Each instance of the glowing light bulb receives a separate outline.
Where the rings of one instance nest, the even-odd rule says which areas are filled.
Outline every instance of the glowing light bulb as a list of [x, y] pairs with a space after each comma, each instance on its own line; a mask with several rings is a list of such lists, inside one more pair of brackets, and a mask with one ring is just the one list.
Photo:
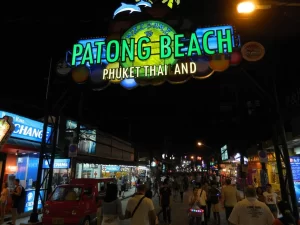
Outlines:
[[250, 1], [245, 1], [247, 2], [242, 2], [237, 5], [237, 9], [238, 13], [244, 14], [248, 14], [253, 12], [255, 9], [256, 8], [254, 3]]

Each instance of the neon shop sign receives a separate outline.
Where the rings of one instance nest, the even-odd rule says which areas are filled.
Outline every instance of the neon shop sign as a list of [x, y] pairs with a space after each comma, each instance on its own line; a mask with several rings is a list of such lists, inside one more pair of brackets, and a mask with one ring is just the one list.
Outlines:
[[80, 40], [78, 43], [73, 46], [71, 61], [71, 67], [82, 65], [91, 66], [99, 64], [110, 64], [119, 63], [121, 67], [115, 68], [105, 68], [103, 71], [103, 80], [119, 80], [143, 77], [162, 76], [169, 75], [171, 68], [176, 71], [171, 75], [178, 75], [191, 74], [195, 72], [196, 64], [193, 62], [176, 64], [181, 59], [216, 55], [223, 54], [231, 54], [233, 50], [238, 44], [237, 37], [232, 26], [223, 26], [204, 28], [199, 28], [188, 37], [183, 34], [177, 34], [173, 28], [163, 22], [157, 21], [146, 21], [135, 25], [125, 32], [120, 40], [111, 40], [107, 41], [106, 38]]

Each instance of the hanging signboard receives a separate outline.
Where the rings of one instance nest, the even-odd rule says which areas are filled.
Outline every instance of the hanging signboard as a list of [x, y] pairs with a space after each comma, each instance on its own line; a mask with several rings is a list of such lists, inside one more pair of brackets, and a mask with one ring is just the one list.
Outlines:
[[260, 60], [264, 57], [265, 53], [265, 49], [263, 45], [257, 42], [249, 42], [245, 44], [244, 44], [241, 49], [242, 57], [246, 60], [250, 62], [255, 62]]
[[78, 83], [86, 82], [90, 78], [91, 83], [105, 86], [105, 84], [114, 83], [121, 83], [122, 86], [129, 89], [146, 83], [154, 85], [158, 85], [163, 83], [167, 80], [171, 83], [182, 83], [186, 81], [191, 77], [199, 79], [204, 79], [210, 76], [216, 71], [220, 72], [228, 69], [230, 65], [236, 65], [239, 61], [235, 55], [239, 53], [240, 40], [233, 27], [229, 25], [203, 28], [198, 28], [188, 36], [177, 32], [169, 25], [160, 21], [151, 20], [135, 24], [124, 33], [119, 40], [105, 37], [79, 40], [67, 54], [66, 60], [73, 69], [72, 74], [73, 80]]
[[13, 123], [11, 122], [13, 121], [12, 117], [6, 116], [4, 116], [4, 117], [0, 119], [0, 150], [2, 149], [4, 145], [8, 140], [15, 128]]
[[267, 163], [268, 161], [268, 155], [266, 151], [262, 150], [258, 152], [259, 160], [261, 163]]

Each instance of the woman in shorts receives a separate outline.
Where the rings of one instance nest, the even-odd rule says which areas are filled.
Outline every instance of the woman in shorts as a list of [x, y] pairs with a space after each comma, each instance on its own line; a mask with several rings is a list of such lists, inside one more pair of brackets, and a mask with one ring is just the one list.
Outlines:
[[4, 183], [3, 185], [3, 189], [1, 193], [0, 201], [1, 207], [1, 218], [0, 223], [3, 223], [4, 221], [6, 207], [8, 199], [9, 193], [8, 187], [8, 183]]

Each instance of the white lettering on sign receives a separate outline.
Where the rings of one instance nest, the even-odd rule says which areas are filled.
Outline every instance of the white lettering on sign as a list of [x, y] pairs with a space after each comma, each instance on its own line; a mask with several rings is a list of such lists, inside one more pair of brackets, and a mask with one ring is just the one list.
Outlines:
[[[68, 166], [68, 162], [56, 162], [54, 161], [53, 169], [54, 168], [68, 168], [69, 164]], [[44, 162], [44, 163], [46, 166], [50, 166], [49, 165], [50, 160], [49, 159], [49, 163], [46, 159]]]
[[21, 118], [17, 116], [15, 118], [16, 123], [17, 122], [19, 122], [25, 124], [25, 121]]
[[[22, 135], [27, 136], [33, 137], [41, 139], [42, 138], [43, 130], [41, 129], [34, 128], [24, 125], [14, 123], [15, 127], [15, 129], [13, 133]], [[47, 134], [47, 138], [49, 134], [49, 132], [48, 131]]]

